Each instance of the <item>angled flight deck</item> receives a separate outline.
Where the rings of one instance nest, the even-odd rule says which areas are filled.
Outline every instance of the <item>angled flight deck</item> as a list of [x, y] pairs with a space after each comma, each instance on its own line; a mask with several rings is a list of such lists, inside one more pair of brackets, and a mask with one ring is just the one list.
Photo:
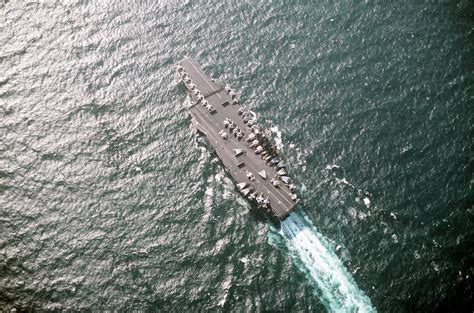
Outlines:
[[295, 207], [298, 201], [284, 163], [277, 155], [275, 150], [269, 143], [269, 138], [264, 129], [255, 123], [255, 114], [240, 105], [233, 90], [228, 86], [223, 86], [214, 82], [194, 61], [187, 57], [177, 63], [178, 71], [186, 85], [191, 98], [190, 112], [196, 123], [197, 128], [205, 135], [225, 167], [234, 179], [237, 187], [243, 195], [280, 220], [284, 219]]

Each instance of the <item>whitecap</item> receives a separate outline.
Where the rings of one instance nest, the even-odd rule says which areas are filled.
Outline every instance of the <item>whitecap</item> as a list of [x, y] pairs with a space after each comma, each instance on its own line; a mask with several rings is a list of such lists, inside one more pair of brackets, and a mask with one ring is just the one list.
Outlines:
[[396, 234], [392, 234], [391, 238], [392, 238], [395, 243], [398, 243], [398, 238]]
[[330, 165], [328, 164], [326, 167], [327, 170], [337, 169], [341, 167], [339, 166], [334, 164]]
[[300, 193], [303, 194], [305, 191], [306, 193], [307, 188], [305, 184], [302, 184], [300, 189]]
[[275, 143], [278, 150], [282, 150], [284, 146], [283, 144], [282, 137], [282, 133], [279, 129], [278, 126], [274, 126], [270, 128], [270, 131], [277, 135], [274, 138]]
[[211, 186], [207, 186], [209, 187], [206, 187], [204, 199], [204, 206], [206, 209], [210, 209], [212, 207], [212, 203], [214, 194], [214, 188]]
[[250, 260], [246, 257], [243, 257], [238, 260], [244, 264], [247, 264], [249, 261]]
[[369, 198], [367, 197], [366, 196], [363, 200], [364, 203], [367, 208], [369, 208], [371, 204], [371, 202]]

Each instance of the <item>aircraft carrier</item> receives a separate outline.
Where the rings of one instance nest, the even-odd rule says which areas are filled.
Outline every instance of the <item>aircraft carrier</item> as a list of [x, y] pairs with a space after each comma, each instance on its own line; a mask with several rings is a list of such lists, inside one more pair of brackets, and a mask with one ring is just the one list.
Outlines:
[[294, 184], [288, 174], [285, 162], [281, 160], [273, 143], [270, 131], [257, 124], [256, 114], [241, 105], [234, 90], [228, 85], [222, 85], [215, 82], [212, 78], [205, 74], [201, 67], [187, 56], [176, 65], [179, 77], [184, 83], [190, 96], [190, 104], [189, 109], [198, 130], [204, 134], [227, 170], [233, 178], [240, 193], [260, 208], [267, 211], [271, 216], [282, 221], [295, 207], [298, 202]]

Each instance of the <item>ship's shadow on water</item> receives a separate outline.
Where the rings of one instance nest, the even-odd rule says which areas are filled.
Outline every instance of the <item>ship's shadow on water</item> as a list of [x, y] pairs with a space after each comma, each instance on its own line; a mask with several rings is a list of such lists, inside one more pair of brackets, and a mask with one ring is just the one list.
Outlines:
[[291, 256], [298, 269], [303, 272], [314, 288], [315, 293], [329, 312], [376, 312], [369, 299], [362, 290], [358, 288], [356, 283], [351, 275], [337, 256], [334, 251], [334, 245], [320, 233], [305, 214], [303, 208], [299, 207], [277, 226], [270, 224], [269, 239], [270, 243], [288, 252]]
[[[251, 217], [260, 223], [265, 223], [270, 220], [274, 223], [279, 223], [275, 220], [271, 220], [268, 214], [260, 208], [255, 204], [253, 203], [249, 203], [249, 205], [247, 208], [250, 213]], [[238, 192], [237, 188], [236, 191], [237, 192]]]

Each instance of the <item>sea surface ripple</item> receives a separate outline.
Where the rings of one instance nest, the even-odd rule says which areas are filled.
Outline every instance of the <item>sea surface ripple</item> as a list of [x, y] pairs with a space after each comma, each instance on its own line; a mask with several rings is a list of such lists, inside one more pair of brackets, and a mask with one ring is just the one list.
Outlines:
[[306, 216], [325, 240], [323, 253], [335, 258], [361, 292], [359, 298], [372, 304], [379, 312], [470, 311], [473, 303], [474, 225], [473, 195], [474, 9], [472, 1], [430, 1], [379, 2], [375, 1], [264, 2], [206, 1], [109, 2], [79, 1], [1, 1], [0, 12], [0, 308], [34, 310], [121, 310], [143, 309], [153, 311], [301, 311], [322, 312], [333, 309], [282, 241], [268, 244], [274, 230], [285, 231], [249, 210], [250, 204], [243, 200], [205, 141], [194, 130], [186, 108], [186, 93], [176, 76], [172, 65], [188, 54], [218, 81], [230, 83], [238, 91], [242, 102], [260, 115], [261, 122], [282, 131], [283, 155], [298, 186]]

